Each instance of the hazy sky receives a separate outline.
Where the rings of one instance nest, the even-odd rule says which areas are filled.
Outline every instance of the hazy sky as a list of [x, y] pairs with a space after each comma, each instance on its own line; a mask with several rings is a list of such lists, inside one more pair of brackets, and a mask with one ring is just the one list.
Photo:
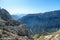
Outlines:
[[38, 13], [43, 12], [56, 10], [60, 10], [60, 0], [0, 0], [0, 7], [4, 8], [10, 12], [11, 14], [15, 14], [20, 13], [20, 14], [25, 13], [23, 14], [34, 13]]

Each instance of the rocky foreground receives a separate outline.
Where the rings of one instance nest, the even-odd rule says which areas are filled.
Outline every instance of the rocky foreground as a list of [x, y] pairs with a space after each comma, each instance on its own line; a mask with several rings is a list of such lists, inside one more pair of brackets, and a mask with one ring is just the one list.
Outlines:
[[40, 36], [36, 34], [33, 38], [35, 39], [33, 40], [60, 40], [60, 29], [59, 31], [52, 33], [48, 35], [40, 35]]

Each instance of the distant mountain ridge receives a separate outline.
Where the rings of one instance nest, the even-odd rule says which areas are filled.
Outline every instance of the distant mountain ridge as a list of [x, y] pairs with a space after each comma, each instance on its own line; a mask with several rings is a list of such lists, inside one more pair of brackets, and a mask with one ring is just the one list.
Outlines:
[[18, 13], [14, 15], [11, 15], [13, 19], [17, 20], [22, 17], [28, 14], [20, 14]]
[[52, 11], [43, 13], [35, 14], [29, 14], [19, 19], [19, 21], [20, 21], [26, 24], [27, 26], [30, 30], [30, 32], [31, 30], [33, 34], [40, 33], [45, 33], [52, 32], [56, 31], [60, 29], [60, 10], [55, 10], [57, 11]]

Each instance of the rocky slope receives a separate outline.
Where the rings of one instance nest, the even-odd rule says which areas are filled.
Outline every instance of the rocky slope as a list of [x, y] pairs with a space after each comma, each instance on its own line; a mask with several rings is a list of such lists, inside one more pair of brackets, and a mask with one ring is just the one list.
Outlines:
[[7, 21], [8, 19], [11, 20], [12, 18], [9, 13], [9, 12], [4, 9], [0, 9], [0, 16], [2, 19]]
[[33, 40], [60, 40], [60, 29], [59, 31], [52, 33], [48, 35], [42, 35], [40, 36], [36, 34], [33, 38], [35, 39]]
[[9, 12], [4, 9], [0, 9], [0, 40], [2, 39], [3, 40], [10, 40], [8, 39], [13, 40], [24, 40], [22, 39], [27, 40], [33, 40], [33, 38], [31, 37], [27, 28], [26, 25], [13, 19], [12, 18], [9, 13]]
[[38, 33], [42, 34], [43, 33], [54, 32], [60, 29], [60, 10], [55, 10], [57, 11], [52, 11], [43, 13], [33, 14], [29, 14], [19, 19], [19, 21], [23, 22], [24, 23], [25, 23], [32, 33], [33, 34], [38, 34]]

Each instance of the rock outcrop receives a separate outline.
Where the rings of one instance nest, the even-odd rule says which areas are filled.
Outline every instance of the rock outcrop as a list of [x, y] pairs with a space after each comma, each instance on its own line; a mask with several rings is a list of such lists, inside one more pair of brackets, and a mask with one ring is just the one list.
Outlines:
[[8, 20], [12, 20], [12, 18], [8, 11], [6, 11], [6, 10], [2, 8], [1, 10], [0, 8], [0, 16], [3, 20], [7, 21]]
[[[24, 40], [33, 40], [32, 37], [31, 38], [27, 28], [25, 24], [22, 23], [17, 21], [16, 20], [12, 19], [12, 17], [10, 16], [9, 12], [4, 9], [0, 9], [0, 39], [4, 40], [4, 39], [9, 39], [10, 38], [12, 40], [12, 39], [19, 40], [20, 39], [20, 40], [23, 40], [23, 38], [25, 38]], [[26, 38], [25, 37], [26, 37]]]

